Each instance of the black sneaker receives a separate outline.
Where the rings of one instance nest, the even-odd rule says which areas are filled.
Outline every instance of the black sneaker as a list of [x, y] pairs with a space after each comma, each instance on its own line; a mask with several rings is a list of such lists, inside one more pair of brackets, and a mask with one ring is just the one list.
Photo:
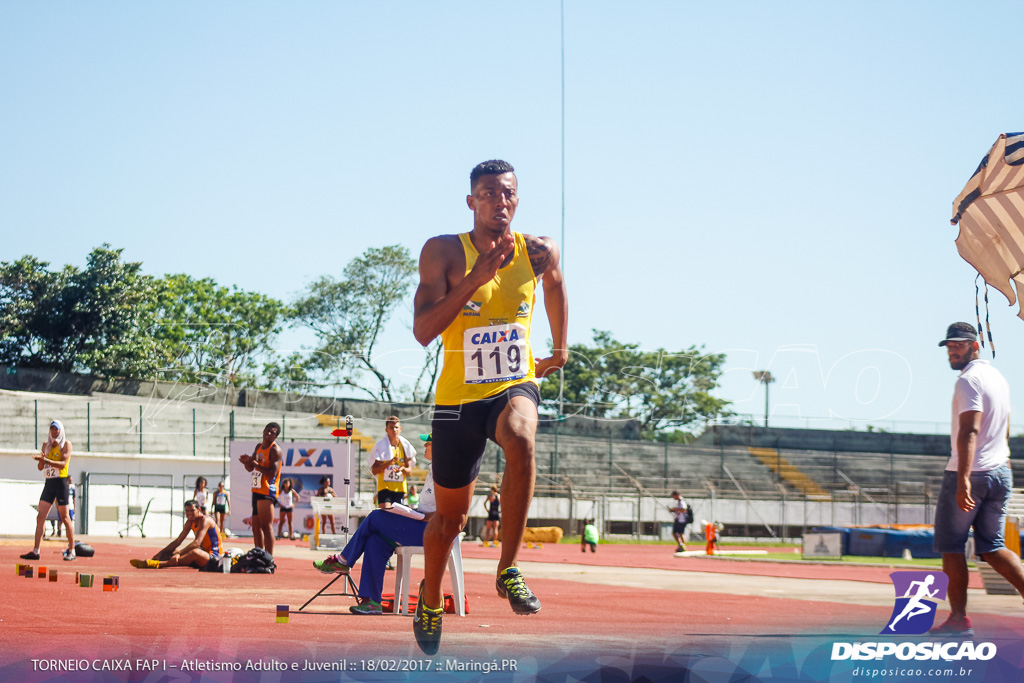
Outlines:
[[439, 648], [441, 633], [443, 606], [435, 610], [424, 606], [423, 593], [424, 582], [421, 581], [413, 626], [415, 640], [421, 651], [428, 655], [435, 655]]
[[521, 573], [517, 567], [509, 567], [496, 579], [496, 586], [499, 597], [507, 597], [514, 613], [519, 614], [532, 614], [540, 611], [541, 607], [540, 601], [527, 586]]
[[20, 559], [29, 560], [40, 560], [40, 555], [34, 551], [30, 551], [30, 552], [20, 555]]

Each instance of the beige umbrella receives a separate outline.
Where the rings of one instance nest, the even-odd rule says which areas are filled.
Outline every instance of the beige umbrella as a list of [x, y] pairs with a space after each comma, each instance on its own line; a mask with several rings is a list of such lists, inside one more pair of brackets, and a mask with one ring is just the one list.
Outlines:
[[[1014, 306], [1024, 285], [1024, 133], [1008, 133], [1000, 135], [954, 203], [951, 224], [961, 226], [956, 242], [960, 255], [976, 269], [988, 284], [1003, 293]], [[1024, 301], [1018, 316], [1024, 319]]]

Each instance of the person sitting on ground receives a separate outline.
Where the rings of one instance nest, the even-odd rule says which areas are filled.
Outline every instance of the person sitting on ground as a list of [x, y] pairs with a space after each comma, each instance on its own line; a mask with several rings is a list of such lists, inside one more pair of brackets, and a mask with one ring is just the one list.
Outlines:
[[593, 520], [587, 519], [585, 522], [581, 539], [581, 552], [585, 552], [588, 545], [589, 545], [591, 552], [596, 552], [596, 547], [599, 541], [599, 534]]
[[386, 564], [396, 546], [421, 546], [427, 522], [433, 515], [436, 509], [432, 471], [430, 467], [432, 452], [431, 435], [420, 435], [425, 442], [424, 449], [428, 470], [420, 496], [418, 512], [400, 503], [393, 503], [391, 507], [374, 509], [359, 525], [349, 542], [341, 552], [320, 561], [314, 561], [313, 565], [319, 572], [347, 574], [359, 559], [363, 559], [358, 591], [360, 603], [349, 608], [353, 614], [371, 615], [382, 614], [381, 598]]
[[[223, 543], [219, 529], [211, 517], [203, 514], [196, 500], [188, 500], [184, 506], [186, 520], [182, 530], [178, 537], [149, 559], [130, 559], [131, 566], [138, 568], [190, 567], [204, 571], [220, 571], [220, 559]], [[190, 531], [194, 534], [195, 538], [188, 546], [180, 547]]]

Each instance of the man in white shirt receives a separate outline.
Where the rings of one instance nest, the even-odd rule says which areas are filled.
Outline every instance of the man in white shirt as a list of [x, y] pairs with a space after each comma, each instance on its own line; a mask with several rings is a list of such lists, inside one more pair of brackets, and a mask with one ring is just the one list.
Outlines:
[[1012, 472], [1009, 466], [1009, 387], [1004, 377], [986, 361], [980, 359], [977, 333], [971, 324], [959, 322], [949, 326], [946, 336], [938, 345], [946, 347], [951, 369], [961, 371], [955, 385], [952, 408], [951, 447], [952, 454], [945, 471], [936, 507], [934, 549], [942, 554], [943, 568], [949, 579], [947, 597], [950, 607], [950, 617], [940, 626], [932, 629], [932, 633], [950, 636], [970, 637], [974, 634], [971, 620], [966, 614], [968, 571], [965, 548], [970, 528], [974, 528], [975, 552], [1007, 580], [1020, 594], [1024, 596], [1024, 570], [1020, 557], [1003, 545], [1007, 503], [1012, 491]]

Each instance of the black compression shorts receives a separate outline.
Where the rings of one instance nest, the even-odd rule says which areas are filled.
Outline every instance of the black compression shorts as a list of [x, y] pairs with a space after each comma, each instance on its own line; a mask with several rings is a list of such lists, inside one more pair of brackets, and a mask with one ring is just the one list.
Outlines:
[[271, 495], [252, 492], [252, 517], [258, 517], [258, 510], [257, 501], [262, 500], [269, 500], [273, 506], [277, 506], [277, 501], [276, 497]]
[[69, 502], [69, 481], [68, 477], [57, 477], [53, 478], [47, 478], [44, 483], [44, 488], [39, 501], [48, 503], [52, 505], [55, 501], [58, 506], [67, 506]]
[[513, 396], [525, 396], [538, 406], [540, 402], [540, 392], [538, 386], [532, 382], [521, 382], [496, 395], [482, 400], [454, 406], [436, 405], [432, 422], [433, 462], [432, 469], [435, 482], [442, 487], [452, 489], [461, 488], [473, 482], [478, 476], [487, 439], [497, 442], [495, 435], [498, 418]]

